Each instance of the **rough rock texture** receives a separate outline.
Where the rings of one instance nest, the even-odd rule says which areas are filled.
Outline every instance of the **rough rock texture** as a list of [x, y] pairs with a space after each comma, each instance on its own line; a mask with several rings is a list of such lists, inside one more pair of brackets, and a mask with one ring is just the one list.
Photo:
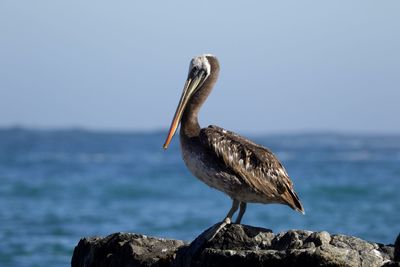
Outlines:
[[387, 267], [394, 266], [400, 267], [400, 263], [393, 260], [399, 260], [400, 237], [397, 238], [396, 247], [368, 242], [355, 237], [340, 235], [331, 235], [327, 232], [315, 232], [300, 230], [292, 230], [274, 235], [271, 230], [243, 225], [232, 224], [227, 226], [217, 234], [213, 240], [207, 241], [206, 237], [211, 228], [205, 231], [190, 244], [186, 244], [181, 241], [147, 237], [142, 235], [117, 233], [104, 238], [83, 238], [75, 248], [72, 260], [72, 267], [113, 266], [170, 266], [178, 267], [183, 266], [332, 266], [383, 266]]
[[71, 266], [79, 266], [92, 267], [96, 266], [101, 267], [117, 266], [121, 267], [146, 266], [169, 266], [173, 259], [177, 249], [185, 244], [181, 241], [177, 240], [168, 240], [160, 238], [147, 237], [143, 235], [124, 233], [115, 233], [104, 238], [94, 237], [81, 239], [75, 249], [71, 262]]

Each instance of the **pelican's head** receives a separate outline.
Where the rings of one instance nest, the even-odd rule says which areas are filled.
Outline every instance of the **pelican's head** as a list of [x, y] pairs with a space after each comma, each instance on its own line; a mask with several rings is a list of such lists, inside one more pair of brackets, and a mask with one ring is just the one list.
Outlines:
[[170, 142], [177, 129], [182, 117], [182, 116], [189, 101], [196, 92], [200, 90], [209, 77], [211, 73], [212, 69], [212, 61], [217, 62], [216, 56], [209, 54], [203, 54], [195, 57], [191, 60], [187, 79], [185, 83], [181, 97], [173, 119], [169, 130], [167, 138], [163, 146], [164, 149], [167, 149]]

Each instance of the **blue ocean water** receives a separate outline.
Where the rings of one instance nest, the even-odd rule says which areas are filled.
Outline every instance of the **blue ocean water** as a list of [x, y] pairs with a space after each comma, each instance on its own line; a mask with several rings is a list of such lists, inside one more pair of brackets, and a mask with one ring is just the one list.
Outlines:
[[[12, 128], [0, 130], [0, 266], [69, 266], [73, 249], [81, 237], [97, 235], [103, 236], [120, 231], [143, 233], [150, 235], [187, 240], [191, 240], [204, 230], [224, 217], [229, 209], [232, 202], [224, 194], [209, 188], [190, 174], [182, 162], [177, 137], [166, 152], [161, 147], [165, 137], [165, 132], [139, 133], [93, 132], [80, 130], [50, 131]], [[278, 135], [252, 136], [253, 140], [272, 149], [284, 164], [306, 209], [306, 215], [302, 215], [285, 206], [253, 204], [249, 206], [242, 223], [271, 229], [276, 232], [291, 229], [326, 230], [332, 233], [343, 233], [382, 243], [393, 243], [400, 230], [400, 136], [343, 135], [339, 134], [304, 134], [300, 135]]]

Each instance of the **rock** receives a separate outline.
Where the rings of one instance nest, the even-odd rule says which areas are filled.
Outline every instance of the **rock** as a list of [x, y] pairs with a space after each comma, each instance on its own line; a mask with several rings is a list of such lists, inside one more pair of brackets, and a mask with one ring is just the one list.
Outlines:
[[327, 245], [330, 243], [331, 239], [331, 237], [329, 233], [325, 231], [321, 231], [323, 232], [315, 232], [310, 235], [307, 239], [307, 240], [305, 241], [314, 243], [315, 246]]
[[387, 259], [394, 259], [394, 246], [387, 246], [380, 244], [378, 244], [380, 249], [383, 253], [387, 255]]
[[331, 235], [326, 232], [316, 232], [300, 230], [290, 230], [286, 232], [275, 234], [270, 230], [246, 225], [230, 224], [223, 229], [209, 242], [206, 237], [213, 227], [204, 232], [189, 245], [179, 240], [170, 240], [148, 237], [142, 235], [117, 233], [103, 238], [83, 238], [75, 248], [72, 260], [72, 267], [111, 266], [170, 266], [178, 267], [193, 266], [306, 266], [328, 266], [333, 267], [360, 266], [367, 267], [371, 266], [400, 267], [394, 260], [394, 255], [398, 256], [399, 238], [396, 242], [396, 253], [394, 247], [368, 242], [355, 237], [340, 235]]
[[400, 234], [399, 234], [395, 242], [394, 256], [394, 260], [400, 262]]
[[184, 242], [179, 240], [168, 240], [160, 238], [147, 237], [143, 235], [124, 233], [116, 233], [103, 238], [96, 237], [92, 238], [85, 238], [81, 239], [75, 248], [71, 262], [72, 267], [84, 266], [87, 267], [135, 266], [170, 266], [170, 262], [172, 261], [176, 251], [179, 247], [184, 246]]

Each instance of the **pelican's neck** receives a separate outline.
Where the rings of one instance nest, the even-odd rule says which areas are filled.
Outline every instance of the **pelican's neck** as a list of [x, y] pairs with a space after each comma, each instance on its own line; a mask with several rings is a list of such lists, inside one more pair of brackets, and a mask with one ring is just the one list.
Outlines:
[[201, 128], [198, 122], [198, 117], [196, 113], [196, 115], [190, 114], [187, 113], [189, 112], [185, 112], [183, 115], [181, 122], [181, 126], [180, 131], [181, 136], [189, 137], [193, 137], [198, 136]]
[[185, 110], [182, 116], [180, 134], [189, 137], [194, 137], [199, 135], [200, 131], [200, 126], [198, 122], [198, 114], [201, 107], [205, 101], [212, 90], [217, 80], [219, 72], [219, 64], [216, 58], [207, 56], [208, 61], [210, 64], [210, 74], [202, 86], [194, 94], [189, 101]]

